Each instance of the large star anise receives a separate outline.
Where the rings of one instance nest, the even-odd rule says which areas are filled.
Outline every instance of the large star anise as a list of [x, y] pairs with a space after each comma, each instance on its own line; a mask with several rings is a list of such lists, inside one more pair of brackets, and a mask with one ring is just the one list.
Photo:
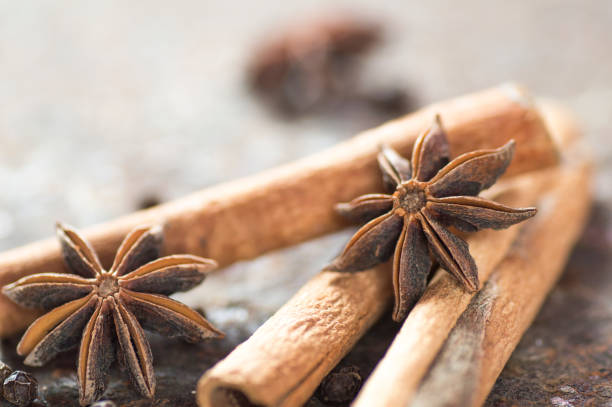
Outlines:
[[470, 232], [485, 228], [502, 229], [536, 215], [536, 208], [513, 208], [476, 196], [483, 190], [492, 186], [510, 163], [514, 152], [514, 140], [495, 150], [479, 150], [460, 155], [449, 163], [449, 145], [438, 116], [432, 127], [418, 138], [414, 145], [411, 163], [389, 147], [382, 147], [378, 159], [385, 185], [393, 194], [370, 194], [361, 196], [348, 203], [338, 204], [338, 211], [350, 219], [358, 221], [371, 220], [355, 233], [339, 256], [324, 269], [335, 271], [357, 271], [370, 268], [386, 260], [394, 253], [393, 266], [393, 282], [395, 297], [393, 317], [396, 321], [402, 320], [424, 291], [430, 271], [436, 261], [470, 291], [478, 290], [479, 284], [477, 267], [464, 240], [447, 228], [452, 226], [461, 231]]
[[90, 245], [72, 228], [58, 224], [57, 231], [65, 261], [72, 274], [44, 273], [30, 275], [4, 287], [3, 292], [16, 303], [26, 307], [51, 310], [32, 323], [18, 344], [17, 353], [26, 356], [25, 365], [41, 366], [59, 353], [74, 347], [80, 342], [78, 361], [78, 372], [80, 403], [86, 405], [98, 399], [104, 391], [107, 372], [115, 357], [115, 348], [118, 341], [122, 364], [126, 366], [134, 385], [144, 397], [153, 397], [155, 389], [152, 353], [142, 327], [170, 337], [180, 337], [191, 342], [224, 335], [198, 313], [185, 305], [166, 296], [172, 293], [189, 289], [199, 284], [205, 277], [205, 273], [215, 268], [217, 263], [212, 260], [189, 255], [173, 255], [157, 259], [161, 247], [162, 227], [137, 227], [123, 241], [109, 270], [105, 270]]

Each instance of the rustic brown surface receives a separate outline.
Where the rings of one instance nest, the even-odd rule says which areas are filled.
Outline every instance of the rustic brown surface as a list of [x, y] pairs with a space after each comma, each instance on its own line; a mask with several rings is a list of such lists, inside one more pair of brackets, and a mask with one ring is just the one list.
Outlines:
[[507, 406], [511, 405], [532, 407], [546, 405], [557, 407], [574, 406], [608, 406], [612, 397], [612, 356], [610, 352], [612, 345], [612, 311], [609, 300], [612, 287], [612, 219], [607, 208], [599, 203], [595, 208], [585, 231], [570, 259], [563, 276], [544, 304], [539, 314], [515, 350], [495, 384], [485, 403], [487, 407]]
[[[116, 365], [111, 371], [107, 388], [103, 398], [115, 401], [118, 406], [133, 407], [153, 406], [158, 407], [196, 407], [194, 389], [201, 372], [209, 368], [228, 353], [248, 334], [235, 327], [224, 341], [210, 341], [200, 344], [188, 344], [183, 341], [164, 338], [156, 335], [148, 335], [154, 357], [157, 384], [155, 400], [143, 399], [128, 382], [127, 371], [121, 371]], [[39, 395], [51, 407], [80, 407], [76, 370], [77, 351], [69, 352], [62, 355], [44, 367], [36, 368], [22, 365], [22, 358], [14, 352], [19, 336], [3, 340], [0, 349], [0, 357], [14, 369], [20, 369], [32, 373], [39, 382]], [[13, 406], [0, 398], [0, 405], [8, 407]]]
[[[537, 112], [522, 90], [511, 84], [437, 104], [367, 132], [325, 151], [285, 166], [243, 179], [201, 191], [184, 198], [147, 210], [138, 212], [83, 232], [100, 255], [103, 264], [108, 264], [124, 235], [132, 228], [145, 223], [165, 222], [165, 252], [197, 254], [217, 260], [221, 266], [260, 255], [268, 251], [295, 244], [340, 228], [343, 224], [333, 210], [333, 205], [364, 193], [380, 190], [380, 176], [375, 167], [375, 158], [379, 143], [387, 142], [404, 154], [408, 153], [416, 136], [427, 127], [436, 113], [440, 113], [447, 130], [453, 156], [473, 149], [499, 146], [511, 138], [517, 141], [516, 157], [506, 173], [510, 175], [551, 165], [557, 160], [551, 140]], [[60, 272], [64, 270], [57, 243], [52, 238], [0, 254], [0, 286], [43, 269], [47, 272]], [[0, 336], [20, 331], [29, 321], [32, 315], [0, 296]]]
[[[157, 382], [156, 396], [154, 400], [143, 399], [128, 383], [126, 373], [117, 368], [112, 369], [104, 399], [114, 400], [118, 406], [133, 407], [153, 406], [158, 407], [196, 407], [195, 393], [196, 383], [203, 371], [212, 367], [249, 336], [249, 332], [238, 325], [226, 325], [222, 327], [228, 335], [221, 341], [211, 341], [200, 344], [188, 344], [179, 340], [171, 340], [155, 335], [148, 335], [154, 357]], [[22, 364], [23, 359], [14, 352], [20, 336], [14, 336], [3, 339], [0, 348], [0, 358], [13, 368], [32, 372], [39, 382], [41, 398], [47, 402], [49, 406], [66, 407], [78, 407], [78, 386], [76, 380], [76, 352], [69, 352], [62, 355], [44, 367], [34, 368]], [[357, 367], [362, 377], [366, 378], [386, 349], [397, 331], [398, 325], [391, 320], [391, 315], [387, 314], [358, 342], [340, 364], [340, 366]], [[348, 406], [349, 402], [341, 403], [326, 403], [313, 396], [307, 405], [318, 406]], [[11, 407], [8, 403], [0, 398], [0, 406]]]

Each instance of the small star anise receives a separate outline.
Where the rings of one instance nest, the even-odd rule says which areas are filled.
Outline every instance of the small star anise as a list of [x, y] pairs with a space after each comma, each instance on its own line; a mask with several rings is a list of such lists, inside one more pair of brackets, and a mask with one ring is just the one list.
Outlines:
[[477, 267], [464, 240], [447, 228], [452, 227], [469, 233], [484, 228], [502, 229], [534, 216], [537, 208], [512, 208], [477, 196], [482, 190], [491, 187], [511, 162], [514, 150], [514, 140], [497, 149], [475, 151], [460, 155], [449, 163], [449, 145], [438, 116], [431, 127], [415, 141], [411, 163], [389, 147], [382, 147], [378, 159], [385, 186], [392, 194], [368, 194], [337, 206], [338, 211], [351, 220], [360, 221], [371, 220], [355, 233], [339, 256], [325, 270], [354, 272], [367, 269], [385, 261], [393, 254], [393, 282], [395, 297], [393, 319], [400, 322], [424, 292], [428, 276], [436, 261], [470, 291], [480, 288]]
[[30, 275], [4, 287], [3, 292], [16, 303], [26, 307], [50, 310], [31, 324], [16, 348], [19, 355], [27, 355], [24, 364], [32, 366], [41, 366], [61, 352], [75, 347], [81, 337], [78, 361], [78, 374], [80, 402], [84, 406], [98, 399], [104, 391], [107, 372], [114, 359], [117, 341], [121, 352], [121, 362], [126, 366], [134, 385], [143, 396], [151, 398], [155, 391], [155, 380], [151, 350], [142, 327], [170, 337], [180, 337], [191, 342], [224, 335], [198, 313], [185, 305], [166, 296], [172, 293], [187, 290], [202, 282], [206, 273], [216, 267], [216, 261], [189, 255], [175, 255], [159, 258], [162, 236], [162, 227], [137, 227], [123, 241], [109, 270], [105, 270], [90, 245], [72, 228], [58, 224], [57, 231], [65, 261], [72, 274], [44, 273]]

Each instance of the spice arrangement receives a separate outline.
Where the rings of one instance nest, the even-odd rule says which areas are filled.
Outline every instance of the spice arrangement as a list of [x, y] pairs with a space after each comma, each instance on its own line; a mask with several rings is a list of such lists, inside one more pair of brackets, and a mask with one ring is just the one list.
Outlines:
[[[312, 279], [246, 341], [204, 375], [199, 383], [198, 400], [201, 406], [216, 406], [237, 399], [246, 399], [255, 404], [275, 406], [297, 406], [307, 401], [323, 379], [385, 310], [393, 297], [391, 264], [383, 264], [357, 273], [324, 272]], [[475, 110], [465, 111], [461, 122], [450, 121], [447, 130], [452, 152], [460, 141], [478, 142], [474, 134], [489, 134], [487, 130], [478, 126], [496, 125], [494, 133], [498, 135], [508, 130], [507, 140], [519, 136], [524, 137], [524, 142], [518, 143], [515, 158], [507, 171], [524, 174], [505, 180], [493, 190], [487, 191], [486, 197], [509, 207], [523, 207], [535, 205], [542, 199], [557, 202], [568, 189], [551, 196], [544, 194], [559, 174], [554, 162], [546, 166], [555, 170], [535, 170], [526, 168], [535, 162], [541, 163], [557, 156], [558, 147], [543, 126], [538, 110], [525, 99], [517, 100], [502, 87], [490, 93], [485, 92], [456, 100], [442, 116], [450, 118], [454, 108], [470, 106]], [[381, 372], [398, 370], [402, 373], [387, 386], [376, 387], [366, 405], [405, 405], [402, 400], [411, 398], [455, 323], [475, 294], [459, 286], [454, 278], [438, 272], [428, 286], [423, 298], [408, 315], [391, 349], [401, 349], [403, 353], [383, 358], [394, 366]], [[469, 236], [468, 241], [472, 255], [478, 267], [480, 282], [486, 282], [513, 246], [521, 231], [521, 224], [501, 231], [485, 230]], [[573, 226], [579, 231], [590, 199], [586, 194], [575, 209]], [[566, 168], [569, 173], [576, 175], [565, 188], [575, 187], [578, 182], [582, 188], [588, 188], [588, 173]], [[536, 120], [524, 130], [518, 131], [518, 123], [525, 120]], [[433, 116], [426, 110], [421, 112], [420, 123], [426, 123]], [[366, 380], [360, 395], [369, 388], [373, 376]], [[548, 288], [539, 285], [538, 295], [543, 296]], [[388, 136], [393, 130], [384, 127], [379, 130]], [[494, 113], [495, 120], [477, 119]], [[549, 274], [559, 273], [561, 268], [558, 264]], [[571, 242], [576, 236], [568, 233], [566, 242]], [[393, 403], [393, 395], [403, 394], [397, 402]], [[375, 165], [376, 149], [370, 153]], [[378, 375], [382, 384], [387, 376]], [[537, 143], [537, 150], [533, 149], [530, 143]], [[458, 151], [471, 151], [473, 146]], [[386, 402], [382, 394], [390, 396]]]
[[[559, 261], [543, 265], [542, 280], [530, 285], [530, 294], [515, 297], [525, 301], [546, 296], [584, 220], [590, 196], [586, 192], [569, 204], [562, 198], [571, 190], [588, 189], [588, 161], [550, 134], [567, 134], [566, 127], [546, 124], [538, 110], [518, 88], [504, 86], [433, 106], [366, 133], [312, 157], [248, 179], [221, 186], [129, 216], [81, 235], [68, 226], [57, 225], [62, 251], [50, 243], [40, 243], [0, 257], [0, 283], [6, 296], [19, 305], [51, 310], [34, 321], [17, 347], [29, 365], [49, 364], [56, 353], [77, 345], [82, 332], [77, 371], [81, 405], [86, 405], [104, 397], [104, 377], [117, 348], [135, 389], [145, 398], [156, 394], [151, 348], [142, 328], [193, 342], [223, 335], [198, 313], [166, 296], [198, 285], [217, 263], [197, 256], [213, 257], [223, 266], [313, 238], [348, 226], [334, 207], [349, 220], [370, 222], [357, 231], [340, 256], [309, 282], [247, 340], [205, 373], [198, 383], [196, 399], [201, 406], [245, 405], [300, 406], [315, 393], [330, 402], [333, 386], [344, 386], [357, 405], [403, 405], [426, 398], [427, 372], [445, 361], [433, 361], [456, 341], [478, 347], [453, 330], [460, 318], [469, 318], [471, 303], [496, 281], [503, 294], [496, 301], [508, 301], [506, 293], [519, 292], [514, 252], [523, 246], [521, 262], [538, 255], [536, 249], [554, 254]], [[394, 319], [403, 324], [395, 340], [368, 379], [359, 370], [333, 370], [338, 362], [385, 311], [395, 297]], [[32, 312], [1, 298], [0, 335], [19, 332], [32, 318]], [[477, 388], [479, 396], [465, 405], [477, 405], [487, 393], [509, 354], [506, 350], [488, 358], [497, 362]], [[525, 315], [513, 308], [510, 313], [524, 331], [539, 305], [534, 299]], [[481, 337], [496, 343], [503, 330], [485, 327]], [[558, 233], [562, 224], [571, 232], [547, 247], [545, 237]], [[510, 331], [505, 349], [513, 349], [522, 333]], [[159, 258], [162, 248], [162, 228], [136, 225], [163, 223], [164, 253], [182, 253]], [[531, 221], [520, 223], [532, 216], [542, 201], [548, 207]], [[502, 315], [493, 306], [490, 315], [495, 324]], [[108, 272], [102, 265], [117, 251]], [[434, 126], [423, 132], [435, 116]], [[450, 273], [436, 272], [437, 265]], [[63, 260], [71, 273], [64, 272]]]

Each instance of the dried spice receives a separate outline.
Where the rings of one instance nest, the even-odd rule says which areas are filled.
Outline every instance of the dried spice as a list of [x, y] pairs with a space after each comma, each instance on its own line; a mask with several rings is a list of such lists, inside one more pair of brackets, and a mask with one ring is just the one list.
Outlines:
[[353, 400], [361, 387], [362, 382], [362, 378], [359, 367], [351, 365], [349, 366], [337, 367], [324, 378], [318, 388], [316, 393], [318, 398], [327, 403], [338, 404], [347, 403]]
[[15, 302], [23, 306], [51, 310], [33, 322], [18, 344], [17, 351], [20, 355], [27, 355], [25, 365], [41, 366], [61, 352], [76, 346], [82, 333], [78, 361], [78, 372], [80, 403], [86, 405], [98, 399], [104, 391], [107, 372], [115, 357], [115, 350], [118, 341], [122, 364], [126, 366], [134, 385], [143, 396], [152, 397], [156, 389], [150, 347], [144, 334], [143, 327], [169, 337], [180, 337], [190, 342], [224, 335], [199, 314], [183, 304], [167, 297], [171, 293], [187, 290], [202, 282], [206, 273], [216, 267], [216, 261], [189, 255], [175, 255], [159, 258], [162, 236], [162, 227], [138, 227], [122, 241], [110, 270], [105, 270], [90, 245], [72, 228], [58, 224], [57, 231], [65, 261], [72, 274], [44, 273], [27, 276], [4, 288], [3, 292]]
[[295, 26], [262, 45], [255, 53], [249, 67], [249, 80], [251, 87], [261, 97], [281, 112], [289, 116], [302, 114], [327, 103], [331, 100], [344, 97], [354, 89], [356, 61], [356, 57], [364, 54], [381, 40], [381, 27], [377, 24], [354, 18], [336, 16], [311, 21]]
[[393, 320], [401, 321], [424, 291], [428, 276], [436, 263], [449, 272], [468, 290], [474, 291], [480, 288], [477, 267], [469, 252], [468, 244], [448, 228], [452, 227], [468, 233], [486, 228], [503, 229], [536, 215], [536, 208], [511, 208], [477, 196], [483, 190], [490, 187], [504, 172], [512, 160], [515, 145], [512, 140], [498, 149], [475, 151], [463, 154], [451, 161], [449, 145], [439, 117], [436, 117], [432, 127], [421, 135], [414, 144], [411, 162], [388, 147], [383, 147], [377, 157], [385, 186], [393, 194], [371, 194], [361, 196], [348, 203], [339, 204], [337, 210], [347, 218], [357, 221], [371, 220], [355, 233], [339, 256], [325, 270], [353, 272], [367, 269], [385, 261], [393, 255], [393, 282], [395, 297]]
[[9, 377], [4, 380], [3, 387], [3, 393], [6, 400], [19, 406], [25, 406], [30, 405], [33, 400], [38, 396], [38, 384], [36, 379], [31, 375], [25, 372], [17, 370], [12, 373]]

